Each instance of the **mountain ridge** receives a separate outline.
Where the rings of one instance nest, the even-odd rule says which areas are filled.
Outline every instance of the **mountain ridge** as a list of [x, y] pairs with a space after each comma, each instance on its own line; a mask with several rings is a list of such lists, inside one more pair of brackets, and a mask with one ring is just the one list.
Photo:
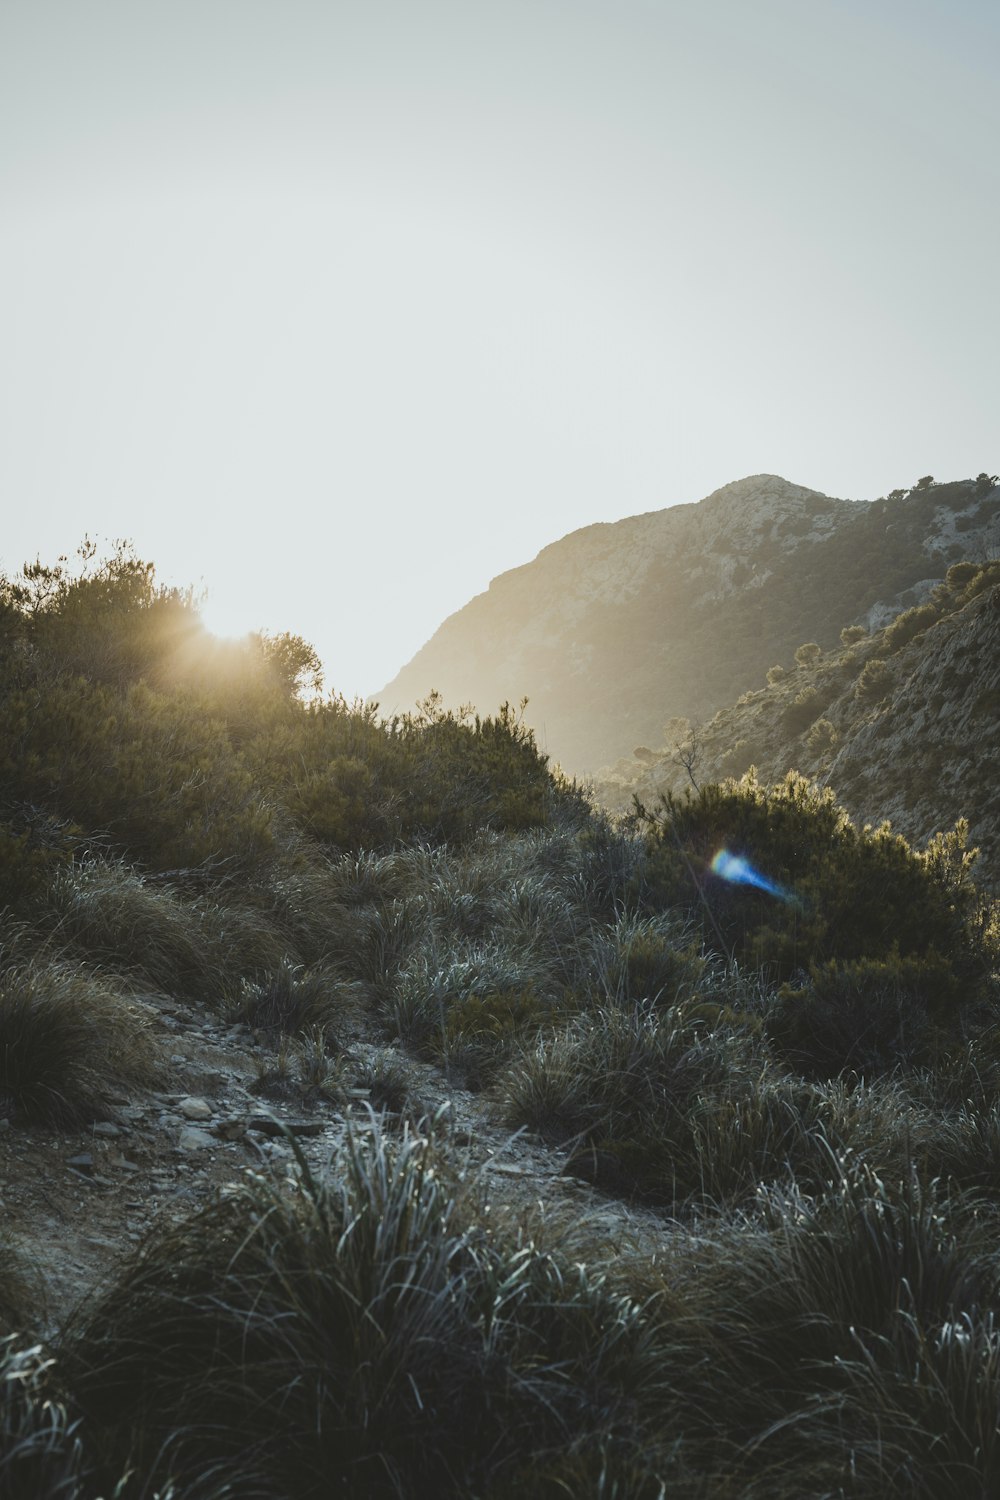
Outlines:
[[406, 707], [437, 689], [446, 705], [529, 700], [528, 719], [556, 760], [573, 773], [587, 774], [615, 760], [641, 740], [658, 740], [663, 722], [678, 715], [701, 719], [720, 709], [806, 638], [832, 648], [846, 623], [877, 625], [914, 602], [922, 602], [952, 562], [978, 546], [984, 551], [1000, 517], [995, 491], [978, 492], [981, 479], [937, 485], [929, 480], [871, 502], [834, 498], [776, 475], [760, 474], [733, 481], [700, 500], [580, 529], [544, 547], [533, 560], [503, 574], [449, 618], [376, 698]]

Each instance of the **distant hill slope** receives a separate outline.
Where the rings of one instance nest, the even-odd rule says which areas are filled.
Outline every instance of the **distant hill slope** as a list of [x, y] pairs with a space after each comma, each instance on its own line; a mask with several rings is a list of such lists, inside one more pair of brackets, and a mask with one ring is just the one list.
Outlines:
[[573, 773], [590, 773], [644, 742], [660, 743], [665, 721], [675, 716], [703, 719], [734, 698], [807, 639], [832, 648], [847, 622], [879, 623], [928, 595], [953, 560], [1000, 546], [1000, 497], [987, 480], [922, 485], [872, 502], [834, 499], [770, 474], [730, 483], [699, 502], [585, 528], [545, 548], [534, 561], [502, 575], [449, 619], [377, 697], [385, 710], [405, 709], [437, 688], [448, 706], [473, 701], [480, 709], [529, 696], [528, 718], [552, 756]]
[[699, 726], [681, 720], [672, 725], [670, 742], [625, 759], [597, 776], [597, 797], [614, 808], [630, 805], [633, 793], [652, 806], [662, 791], [678, 793], [691, 784], [688, 767], [699, 784], [743, 773], [752, 763], [764, 781], [775, 781], [793, 768], [833, 786], [839, 799], [860, 822], [890, 819], [895, 829], [917, 844], [967, 816], [973, 842], [982, 848], [976, 876], [993, 889], [1000, 887], [1000, 562], [954, 565], [925, 605], [911, 609], [868, 637], [847, 629], [847, 643], [786, 670], [772, 670], [767, 687], [746, 693]]

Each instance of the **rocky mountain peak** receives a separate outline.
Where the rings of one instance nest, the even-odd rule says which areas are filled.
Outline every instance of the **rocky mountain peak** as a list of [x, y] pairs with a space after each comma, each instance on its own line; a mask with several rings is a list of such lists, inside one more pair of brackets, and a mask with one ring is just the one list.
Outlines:
[[881, 602], [894, 614], [927, 597], [952, 562], [983, 548], [1000, 515], [1000, 491], [978, 492], [974, 480], [898, 492], [880, 501], [838, 500], [774, 474], [756, 474], [728, 483], [701, 500], [580, 529], [543, 549], [533, 561], [497, 577], [488, 589], [451, 617], [378, 697], [384, 708], [405, 709], [437, 688], [452, 707], [471, 701], [487, 713], [505, 700], [529, 699], [528, 717], [546, 749], [568, 770], [587, 775], [641, 745], [659, 744], [664, 722], [678, 715], [701, 721], [763, 679], [772, 664], [791, 661], [798, 645], [811, 640], [832, 649], [845, 625], [882, 620]]

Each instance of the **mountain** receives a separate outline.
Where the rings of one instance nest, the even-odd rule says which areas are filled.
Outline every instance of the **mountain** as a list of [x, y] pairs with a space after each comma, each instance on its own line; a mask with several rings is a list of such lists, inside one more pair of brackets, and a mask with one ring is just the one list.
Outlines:
[[763, 781], [776, 782], [793, 768], [830, 786], [859, 823], [891, 820], [893, 828], [915, 844], [967, 817], [971, 843], [982, 849], [976, 877], [986, 886], [1000, 887], [1000, 562], [953, 564], [928, 600], [868, 635], [859, 627], [845, 629], [843, 643], [835, 651], [803, 650], [792, 669], [772, 668], [766, 687], [746, 693], [699, 726], [683, 719], [670, 726], [670, 741], [655, 751], [645, 747], [599, 774], [595, 789], [600, 800], [611, 807], [627, 807], [635, 796], [653, 806], [660, 794], [744, 773], [752, 764]]
[[435, 689], [450, 706], [472, 701], [482, 709], [528, 696], [528, 719], [552, 757], [573, 773], [589, 774], [643, 743], [660, 744], [666, 720], [679, 716], [701, 721], [738, 696], [805, 640], [832, 649], [846, 623], [877, 625], [926, 598], [954, 561], [1000, 549], [1000, 495], [988, 476], [937, 485], [929, 478], [872, 502], [832, 498], [774, 475], [756, 475], [728, 484], [700, 501], [581, 529], [543, 549], [533, 561], [501, 575], [453, 616], [377, 696], [384, 710], [406, 709]]

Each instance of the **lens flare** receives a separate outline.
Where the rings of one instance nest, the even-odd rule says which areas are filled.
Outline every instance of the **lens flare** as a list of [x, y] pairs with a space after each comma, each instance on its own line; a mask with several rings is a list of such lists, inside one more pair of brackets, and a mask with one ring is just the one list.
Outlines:
[[742, 856], [734, 855], [724, 848], [718, 851], [711, 862], [711, 869], [714, 874], [731, 883], [749, 885], [764, 891], [785, 902], [793, 901], [794, 897], [782, 887], [778, 885], [759, 872]]

